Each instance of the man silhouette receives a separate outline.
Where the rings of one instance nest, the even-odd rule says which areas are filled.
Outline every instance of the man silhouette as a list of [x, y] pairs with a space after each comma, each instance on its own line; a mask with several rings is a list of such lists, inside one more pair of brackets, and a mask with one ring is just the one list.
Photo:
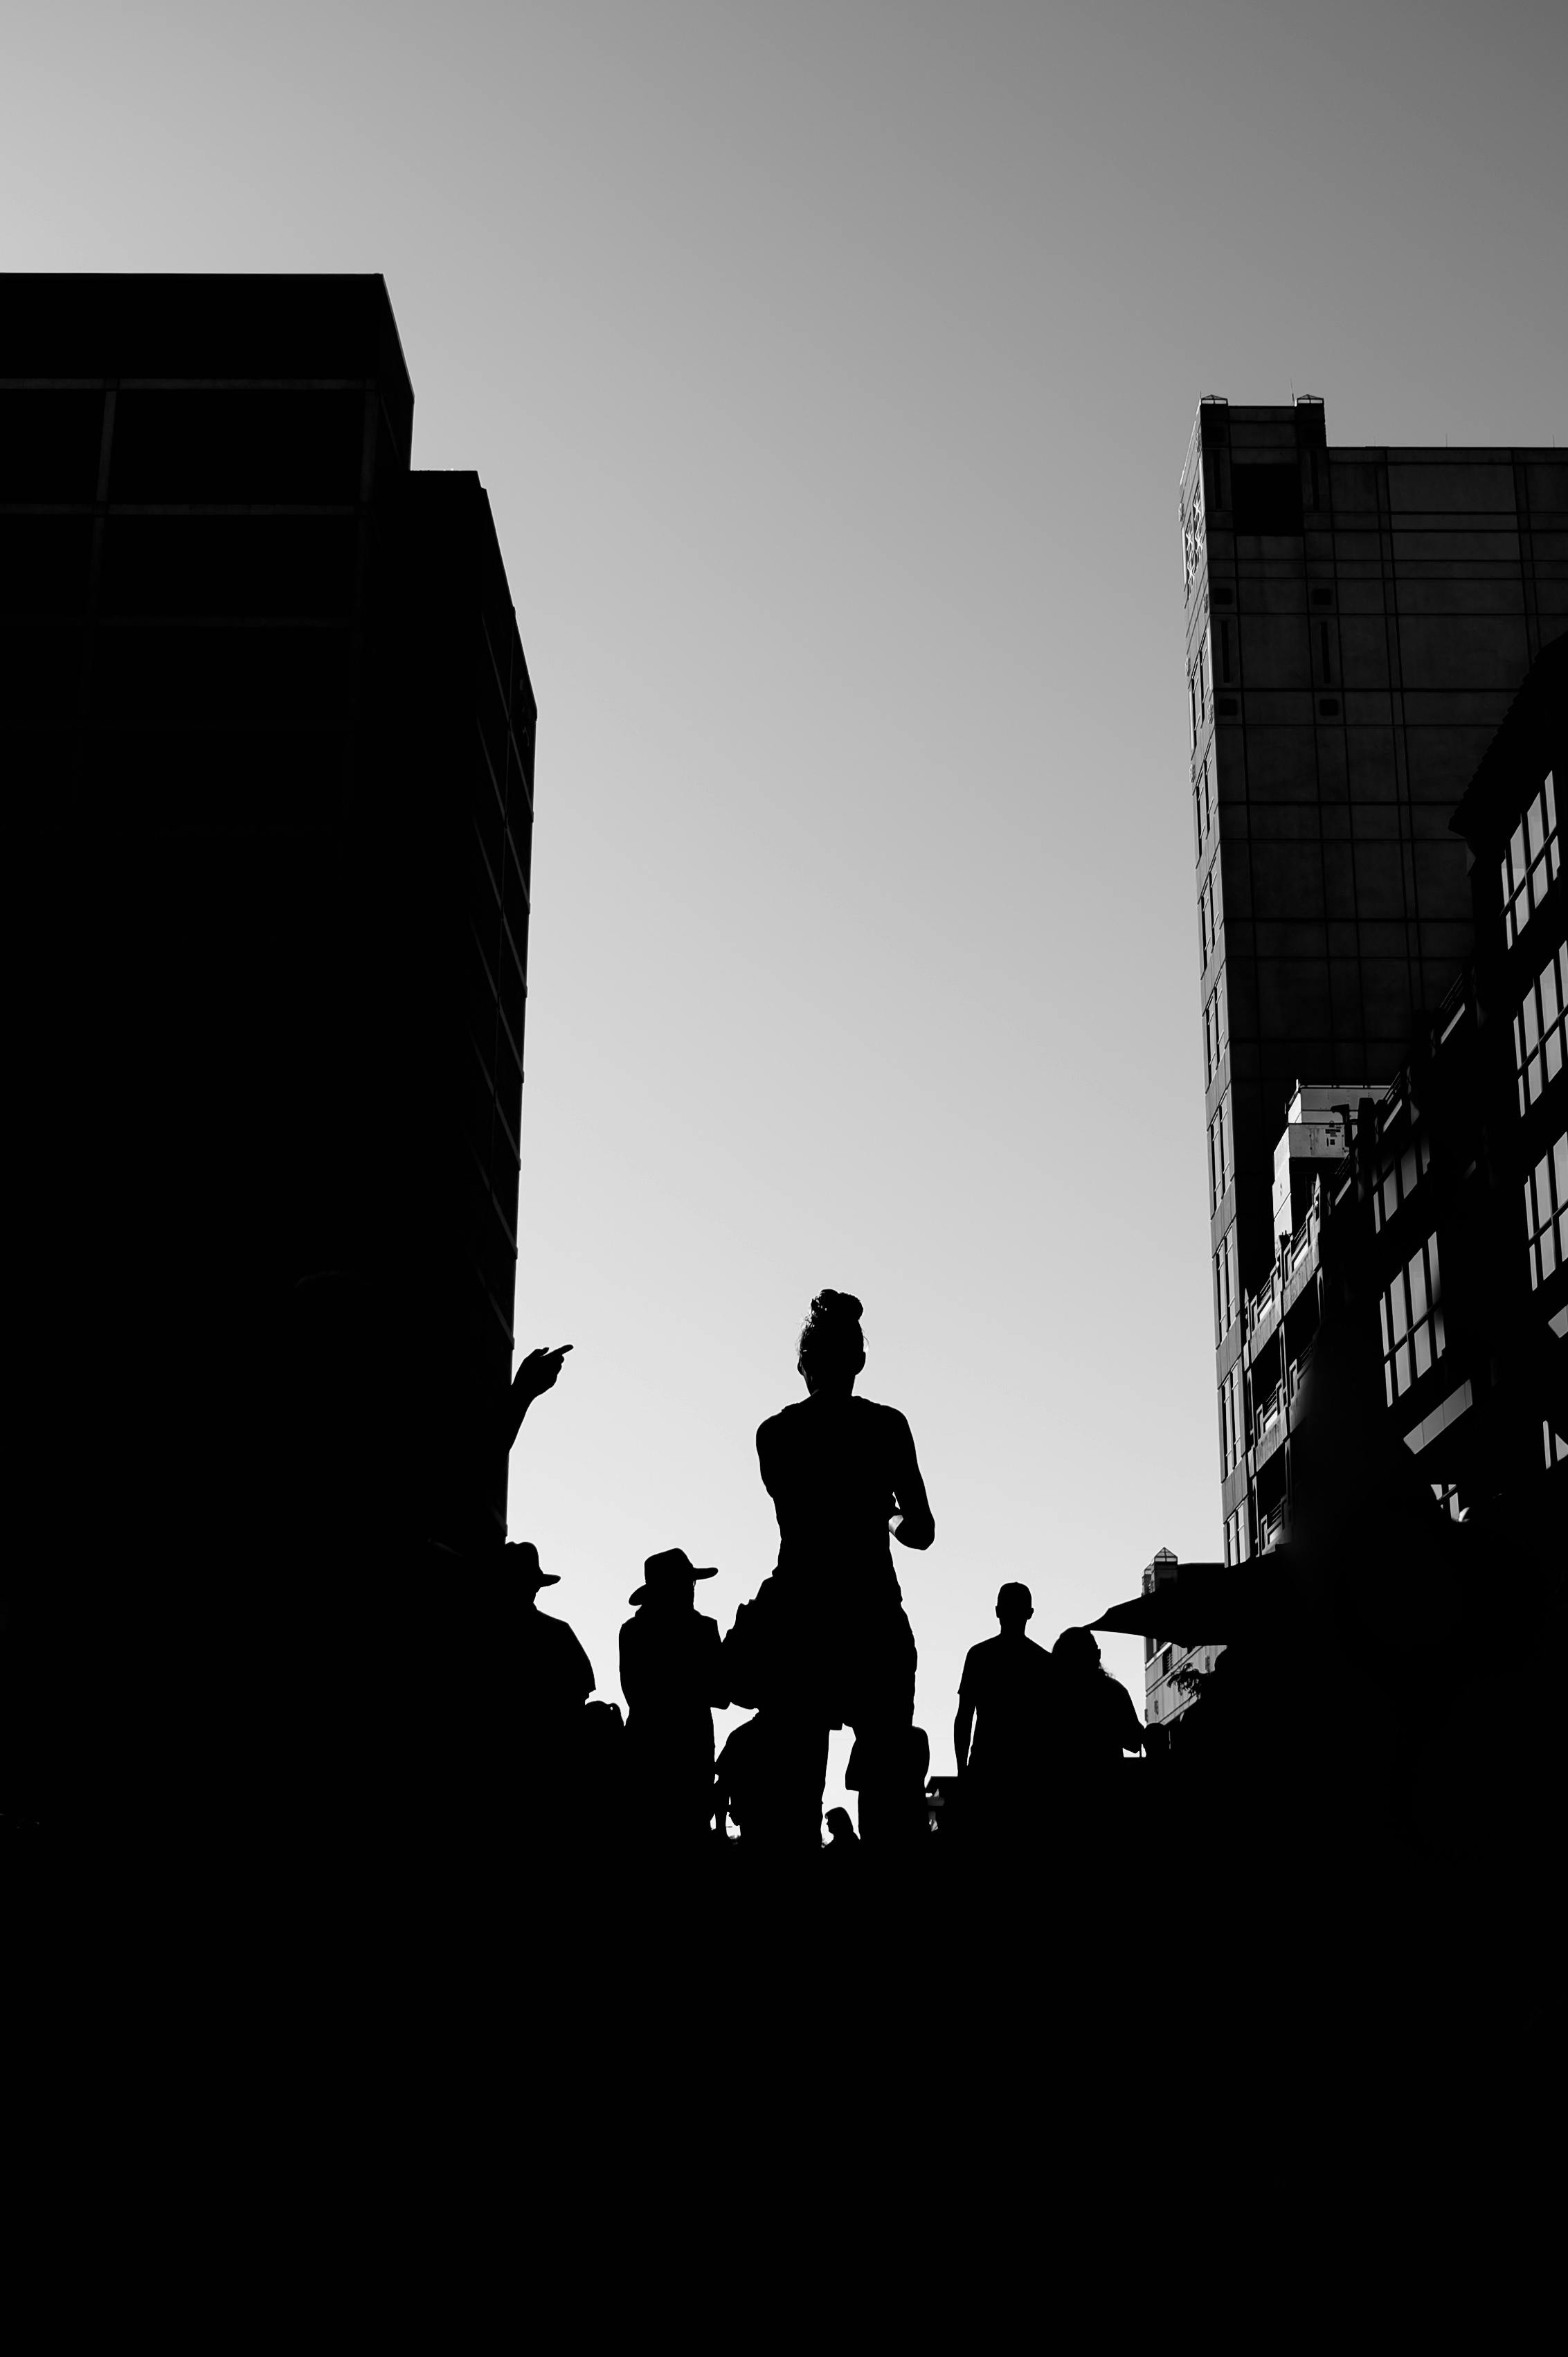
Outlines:
[[700, 1840], [711, 1823], [714, 1805], [714, 1743], [712, 1711], [729, 1700], [717, 1623], [694, 1610], [694, 1581], [716, 1577], [716, 1567], [695, 1568], [681, 1548], [652, 1555], [645, 1562], [645, 1582], [628, 1599], [639, 1609], [618, 1632], [621, 1684], [628, 1708], [627, 1736], [635, 1801], [646, 1833], [663, 1846], [688, 1847]]
[[964, 1813], [974, 1826], [988, 1833], [1021, 1829], [1041, 1809], [1047, 1779], [1056, 1676], [1051, 1654], [1025, 1633], [1033, 1613], [1032, 1594], [1023, 1583], [1010, 1582], [999, 1588], [995, 1607], [1000, 1633], [972, 1647], [964, 1660], [953, 1738]]
[[533, 1542], [508, 1543], [504, 1551], [507, 1569], [517, 1577], [521, 1598], [519, 1616], [521, 1668], [521, 1704], [530, 1750], [545, 1760], [558, 1759], [563, 1745], [581, 1731], [583, 1708], [596, 1684], [592, 1664], [569, 1625], [537, 1609], [539, 1589], [559, 1583], [558, 1576], [543, 1573]]

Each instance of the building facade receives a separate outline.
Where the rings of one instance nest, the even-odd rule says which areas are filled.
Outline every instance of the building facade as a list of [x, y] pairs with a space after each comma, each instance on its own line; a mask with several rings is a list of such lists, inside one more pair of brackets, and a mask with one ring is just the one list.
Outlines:
[[[1199, 1681], [1212, 1671], [1224, 1647], [1214, 1643], [1193, 1645], [1145, 1636], [1145, 1725], [1168, 1728], [1189, 1709], [1199, 1690]], [[1161, 1548], [1142, 1574], [1142, 1593], [1156, 1597], [1162, 1587], [1176, 1580], [1180, 1566], [1174, 1552]]]
[[[344, 1364], [343, 1426], [383, 1427], [364, 1509], [467, 1553], [505, 1531], [506, 1448], [499, 1438], [512, 1346], [536, 707], [489, 505], [477, 476], [413, 471], [413, 393], [381, 277], [6, 277], [0, 309], [0, 748], [21, 891], [12, 945], [20, 1028], [24, 1349], [40, 1406], [25, 1455], [26, 1515], [41, 1549], [81, 1566], [84, 1624], [157, 1620], [160, 1647], [220, 1611], [220, 1560], [278, 1550], [279, 1474], [299, 1356], [325, 1336]], [[149, 1567], [134, 1602], [102, 1566], [111, 1532]], [[295, 1330], [300, 1284], [320, 1279], [315, 1341]]]
[[1292, 1121], [1278, 1154], [1294, 1175], [1296, 1223], [1281, 1236], [1274, 1269], [1244, 1303], [1240, 1387], [1244, 1420], [1245, 1529], [1251, 1550], [1262, 1551], [1291, 1535], [1293, 1423], [1296, 1398], [1331, 1289], [1359, 1325], [1362, 1349], [1380, 1363], [1384, 1406], [1436, 1496], [1455, 1519], [1500, 1498], [1525, 1508], [1568, 1478], [1568, 887], [1563, 886], [1557, 781], [1568, 759], [1568, 640], [1558, 639], [1535, 664], [1453, 818], [1468, 856], [1477, 949], [1388, 1089], [1337, 1107], [1303, 1090], [1290, 1111], [1319, 1113], [1317, 1124]]
[[1221, 1478], [1227, 1556], [1234, 1560], [1254, 1545], [1247, 1453], [1236, 1447], [1248, 1297], [1261, 1294], [1275, 1267], [1274, 1149], [1298, 1081], [1385, 1090], [1457, 977], [1473, 944], [1465, 848], [1448, 830], [1453, 810], [1532, 662], [1568, 628], [1568, 456], [1552, 450], [1332, 449], [1321, 402], [1251, 409], [1212, 398], [1200, 404], [1181, 482], [1190, 748]]

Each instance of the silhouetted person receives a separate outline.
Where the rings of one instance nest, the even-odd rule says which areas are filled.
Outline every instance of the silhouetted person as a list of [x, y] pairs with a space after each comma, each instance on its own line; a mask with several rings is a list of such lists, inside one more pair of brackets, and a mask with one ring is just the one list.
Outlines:
[[798, 1734], [789, 1722], [763, 1711], [733, 1730], [721, 1751], [715, 1768], [714, 1809], [715, 1829], [723, 1836], [727, 1816], [739, 1828], [748, 1858], [810, 1854], [819, 1837], [814, 1824], [804, 1829], [812, 1838], [808, 1846], [799, 1821], [798, 1792], [800, 1782]]
[[961, 1783], [962, 1821], [975, 1833], [990, 1835], [1018, 1832], [1038, 1823], [1049, 1778], [1057, 1673], [1051, 1653], [1026, 1634], [1034, 1609], [1028, 1587], [1013, 1581], [1001, 1587], [994, 1605], [1000, 1633], [970, 1648], [963, 1665], [952, 1738]]
[[[577, 1637], [566, 1623], [537, 1609], [540, 1589], [558, 1584], [557, 1575], [544, 1574], [533, 1542], [507, 1543], [502, 1551], [503, 1579], [510, 1592], [510, 1632], [515, 1641], [507, 1647], [510, 1693], [502, 1689], [506, 1709], [492, 1773], [511, 1782], [510, 1806], [540, 1833], [545, 1853], [564, 1855], [581, 1837], [587, 1742], [586, 1702], [596, 1682], [593, 1668]], [[486, 1675], [494, 1666], [475, 1661], [476, 1674]]]
[[850, 1813], [843, 1807], [836, 1807], [827, 1813], [825, 1823], [830, 1838], [829, 1852], [838, 1852], [843, 1858], [854, 1859], [861, 1846]]
[[858, 1738], [845, 1770], [846, 1786], [858, 1792], [863, 1836], [875, 1852], [906, 1851], [918, 1846], [930, 1830], [925, 1787], [929, 1769], [930, 1748], [927, 1731], [918, 1727], [885, 1731], [875, 1742], [865, 1747]]
[[694, 1581], [716, 1577], [716, 1568], [695, 1568], [682, 1549], [670, 1549], [645, 1559], [645, 1582], [628, 1599], [639, 1609], [619, 1632], [620, 1677], [629, 1713], [627, 1730], [632, 1800], [646, 1835], [662, 1846], [690, 1847], [701, 1839], [714, 1814], [714, 1745], [712, 1710], [728, 1700], [718, 1625], [694, 1610]]
[[529, 1751], [541, 1759], [553, 1756], [581, 1731], [583, 1708], [596, 1684], [591, 1663], [576, 1635], [566, 1623], [538, 1609], [537, 1596], [543, 1587], [559, 1584], [558, 1576], [543, 1573], [533, 1542], [508, 1543], [504, 1551], [508, 1569], [518, 1580], [524, 1605], [518, 1619], [520, 1640], [520, 1699]]
[[898, 1411], [854, 1395], [854, 1383], [865, 1361], [860, 1303], [854, 1297], [826, 1289], [814, 1299], [800, 1340], [798, 1365], [809, 1394], [762, 1424], [757, 1436], [759, 1468], [778, 1514], [780, 1540], [768, 1637], [780, 1706], [820, 1732], [813, 1815], [819, 1812], [828, 1728], [849, 1723], [863, 1749], [863, 1769], [875, 1784], [885, 1772], [897, 1779], [899, 1740], [912, 1725], [917, 1653], [890, 1554], [889, 1533], [908, 1547], [927, 1549], [936, 1534], [909, 1426]]
[[1127, 1689], [1103, 1671], [1099, 1644], [1090, 1630], [1075, 1628], [1062, 1631], [1052, 1652], [1055, 1677], [1053, 1767], [1069, 1789], [1082, 1794], [1112, 1786], [1124, 1752], [1141, 1752], [1145, 1732]]

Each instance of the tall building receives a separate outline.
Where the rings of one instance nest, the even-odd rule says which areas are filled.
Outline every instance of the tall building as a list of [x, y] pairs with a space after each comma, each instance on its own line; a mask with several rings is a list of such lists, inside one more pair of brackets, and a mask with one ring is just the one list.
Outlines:
[[1568, 630], [1568, 455], [1549, 449], [1330, 448], [1320, 401], [1254, 409], [1208, 398], [1200, 405], [1180, 484], [1223, 1518], [1230, 1559], [1252, 1553], [1242, 1356], [1244, 1299], [1265, 1286], [1275, 1263], [1274, 1152], [1298, 1081], [1322, 1085], [1330, 1097], [1388, 1085], [1458, 975], [1473, 940], [1465, 852], [1448, 820], [1517, 689], [1542, 648]]
[[[1568, 888], [1563, 887], [1557, 780], [1568, 771], [1568, 638], [1558, 639], [1537, 662], [1456, 810], [1452, 825], [1469, 851], [1476, 952], [1389, 1087], [1346, 1105], [1319, 1104], [1314, 1125], [1293, 1119], [1278, 1148], [1296, 1188], [1291, 1230], [1264, 1286], [1246, 1299], [1241, 1368], [1248, 1417], [1250, 1527], [1261, 1548], [1291, 1536], [1295, 1398], [1330, 1290], [1355, 1323], [1396, 1435], [1455, 1520], [1506, 1500], [1513, 1511], [1540, 1512], [1568, 1468]], [[1305, 1090], [1292, 1115], [1314, 1109]]]
[[411, 470], [413, 393], [381, 277], [6, 277], [0, 309], [0, 752], [19, 883], [15, 1005], [24, 1009], [17, 1128], [26, 1162], [21, 1324], [36, 1411], [20, 1487], [56, 1599], [79, 1577], [87, 1629], [155, 1622], [182, 1661], [199, 1627], [218, 1652], [282, 1609], [256, 1557], [288, 1553], [281, 1471], [302, 1365], [341, 1394], [323, 1409], [358, 1445], [378, 1425], [380, 1459], [363, 1454], [362, 1509], [463, 1552], [504, 1531], [507, 1458], [499, 1426], [512, 1349], [535, 705], [488, 501], [477, 476]]

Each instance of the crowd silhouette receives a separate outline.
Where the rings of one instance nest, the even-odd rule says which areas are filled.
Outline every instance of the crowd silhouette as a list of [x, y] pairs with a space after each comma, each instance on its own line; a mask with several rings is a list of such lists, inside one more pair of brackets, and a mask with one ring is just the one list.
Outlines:
[[[1187, 2037], [1228, 2056], [1244, 2084], [1246, 2053], [1278, 2038], [1283, 2006], [1305, 2070], [1398, 2050], [1418, 2069], [1424, 2040], [1507, 1971], [1521, 1976], [1521, 2023], [1541, 2018], [1544, 1887], [1539, 1864], [1554, 1777], [1541, 1752], [1547, 1719], [1492, 1700], [1476, 1598], [1513, 1593], [1538, 1617], [1561, 1612], [1561, 1576], [1520, 1577], [1557, 1553], [1532, 1527], [1501, 1514], [1463, 1532], [1443, 1516], [1360, 1397], [1364, 1378], [1348, 1322], [1326, 1322], [1296, 1417], [1299, 1533], [1291, 1546], [1241, 1566], [1187, 1566], [1156, 1592], [1108, 1609], [1098, 1626], [1222, 1650], [1175, 1726], [1145, 1725], [1126, 1689], [1104, 1670], [1095, 1630], [1070, 1626], [1048, 1648], [1029, 1635], [1036, 1598], [1016, 1579], [994, 1592], [996, 1631], [972, 1643], [963, 1663], [951, 1731], [956, 1774], [932, 1776], [929, 1735], [915, 1720], [917, 1651], [893, 1547], [930, 1548], [937, 1527], [908, 1420], [855, 1390], [866, 1361], [859, 1300], [825, 1289], [811, 1303], [796, 1361], [806, 1393], [759, 1426], [757, 1469], [778, 1515], [778, 1560], [723, 1632], [698, 1603], [711, 1572], [675, 1546], [650, 1555], [619, 1641], [627, 1716], [591, 1699], [592, 1674], [570, 1631], [533, 1613], [533, 1747], [551, 1755], [542, 1826], [532, 1848], [563, 1921], [594, 1921], [613, 1953], [616, 1905], [630, 1900], [668, 1947], [662, 2002], [700, 2035], [692, 1989], [714, 1956], [745, 1956], [765, 2040], [790, 2023], [815, 2074], [860, 2072], [866, 2039], [881, 2038], [881, 2101], [906, 2101], [904, 2054], [929, 2033], [929, 2004], [978, 2007], [1044, 1974], [1068, 2013], [1102, 2024], [1139, 2007], [1155, 1984]], [[852, 1736], [844, 1781], [857, 1806], [822, 1812], [831, 1736]], [[561, 1353], [532, 1353], [518, 1377], [532, 1397], [559, 1373]], [[823, 1942], [857, 1942], [849, 1983], [823, 1974]], [[533, 1598], [545, 1578], [527, 1546], [509, 1549]], [[746, 1709], [715, 1757], [714, 1711]], [[578, 1956], [585, 1989], [601, 1965], [592, 1942]]]
[[[572, 1857], [591, 1850], [660, 1868], [700, 1870], [717, 1842], [746, 1877], [790, 1871], [823, 1857], [835, 1881], [871, 1863], [918, 1857], [940, 1822], [929, 1791], [930, 1738], [914, 1721], [918, 1653], [891, 1548], [929, 1549], [937, 1531], [908, 1419], [854, 1390], [865, 1362], [861, 1302], [826, 1288], [813, 1299], [800, 1339], [797, 1366], [807, 1394], [764, 1422], [756, 1435], [759, 1470], [779, 1520], [778, 1563], [725, 1633], [697, 1608], [697, 1584], [716, 1576], [675, 1546], [650, 1555], [619, 1638], [619, 1676], [628, 1715], [591, 1699], [595, 1674], [570, 1628], [536, 1609], [538, 1590], [552, 1582], [532, 1544], [510, 1544], [505, 1555], [528, 1598], [523, 1717], [557, 1799], [548, 1816]], [[1049, 1651], [1025, 1634], [1034, 1606], [1027, 1587], [1010, 1582], [996, 1598], [1000, 1635], [972, 1647], [964, 1665], [954, 1731], [958, 1789], [940, 1818], [945, 1846], [995, 1857], [1045, 1830], [1088, 1850], [1105, 1833], [1105, 1797], [1123, 1760], [1142, 1752], [1145, 1734], [1127, 1691], [1101, 1670], [1099, 1646], [1087, 1629], [1067, 1630]], [[844, 1780], [858, 1800], [858, 1829], [843, 1808], [831, 1812], [824, 1845], [822, 1803], [831, 1734], [843, 1728], [854, 1738]], [[513, 1387], [513, 1433], [529, 1401], [557, 1378], [563, 1351], [531, 1352]], [[715, 1756], [714, 1712], [734, 1705], [751, 1710]]]

